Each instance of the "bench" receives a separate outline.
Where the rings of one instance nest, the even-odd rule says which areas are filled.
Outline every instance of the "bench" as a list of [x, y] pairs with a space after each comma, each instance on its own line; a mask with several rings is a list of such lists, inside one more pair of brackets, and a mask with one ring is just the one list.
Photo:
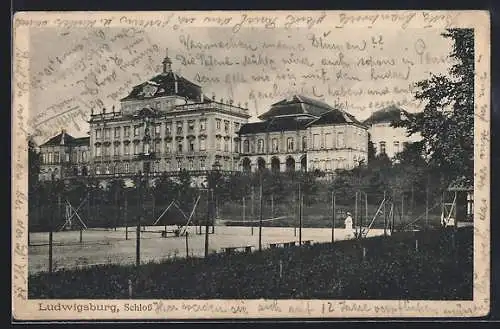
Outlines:
[[[298, 243], [298, 241], [292, 241], [288, 242], [283, 242], [271, 243], [269, 244], [270, 248], [287, 247], [292, 247], [297, 245]], [[301, 242], [304, 245], [310, 245], [312, 244], [312, 240], [305, 240]]]
[[236, 246], [226, 247], [222, 248], [222, 250], [225, 254], [229, 255], [239, 250], [243, 251], [246, 253], [251, 253], [252, 249], [253, 246], [248, 245], [246, 246]]

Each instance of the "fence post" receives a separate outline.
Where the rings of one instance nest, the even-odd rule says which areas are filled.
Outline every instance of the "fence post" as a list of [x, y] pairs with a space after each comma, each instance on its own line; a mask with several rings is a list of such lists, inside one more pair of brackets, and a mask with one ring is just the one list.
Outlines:
[[[255, 198], [254, 191], [254, 187], [252, 184], [251, 191], [251, 216], [253, 220], [255, 218], [254, 209], [254, 204]], [[252, 219], [251, 228], [251, 234], [253, 237], [254, 231], [254, 223]]]
[[387, 214], [386, 209], [387, 211], [386, 202], [386, 191], [384, 190], [383, 206], [384, 218], [384, 236], [387, 236]]
[[358, 200], [358, 191], [356, 191], [355, 194], [355, 202], [354, 219], [355, 234], [357, 239], [359, 237], [358, 232], [358, 224], [359, 222], [357, 214]]
[[189, 233], [186, 229], [185, 237], [186, 251], [186, 258], [189, 258], [189, 252], [188, 237]]
[[124, 191], [124, 199], [125, 197], [124, 204], [124, 213], [125, 229], [125, 237], [127, 241], [128, 239], [128, 196], [126, 191]]
[[303, 194], [301, 190], [300, 196], [299, 207], [300, 205], [299, 218], [299, 246], [303, 245], [302, 244], [302, 225], [303, 207]]
[[336, 210], [336, 201], [334, 192], [332, 192], [332, 243], [334, 243], [335, 232], [335, 228]]

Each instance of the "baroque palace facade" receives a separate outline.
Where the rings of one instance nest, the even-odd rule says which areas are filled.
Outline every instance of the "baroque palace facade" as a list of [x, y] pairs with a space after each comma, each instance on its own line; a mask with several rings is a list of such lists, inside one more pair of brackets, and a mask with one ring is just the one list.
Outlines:
[[[164, 173], [175, 175], [182, 169], [187, 169], [195, 176], [204, 176], [208, 170], [216, 167], [223, 171], [255, 171], [262, 167], [276, 171], [299, 170], [319, 170], [332, 173], [337, 169], [352, 169], [360, 163], [368, 161], [368, 144], [371, 130], [378, 127], [373, 119], [377, 112], [368, 121], [361, 123], [346, 111], [334, 108], [323, 102], [300, 95], [293, 96], [271, 105], [270, 110], [259, 116], [260, 122], [248, 123], [249, 116], [247, 108], [206, 97], [199, 86], [171, 71], [171, 61], [167, 56], [163, 61], [163, 72], [135, 87], [121, 102], [119, 111], [103, 109], [100, 113], [92, 112], [89, 122], [90, 128], [89, 137], [75, 138], [63, 131], [40, 146], [41, 160], [40, 180], [46, 180], [84, 176], [107, 177], [127, 177], [142, 173], [157, 175]], [[405, 132], [398, 132], [396, 138], [403, 143], [405, 139]], [[377, 141], [378, 145], [384, 145], [384, 141]]]

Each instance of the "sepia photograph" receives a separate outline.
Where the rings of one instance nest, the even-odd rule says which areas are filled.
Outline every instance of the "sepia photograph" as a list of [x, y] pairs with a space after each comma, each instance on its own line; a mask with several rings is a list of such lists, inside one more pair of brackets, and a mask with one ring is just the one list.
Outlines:
[[31, 319], [300, 317], [481, 316], [489, 313], [489, 128], [489, 13], [477, 11], [402, 11], [334, 12], [324, 11], [200, 12], [18, 13], [13, 20], [13, 109], [12, 202], [13, 312]]

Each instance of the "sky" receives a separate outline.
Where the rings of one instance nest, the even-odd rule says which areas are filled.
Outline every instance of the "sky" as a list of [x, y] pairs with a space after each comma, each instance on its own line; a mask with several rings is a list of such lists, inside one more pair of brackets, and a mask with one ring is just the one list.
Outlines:
[[30, 35], [30, 126], [37, 142], [43, 142], [64, 128], [75, 137], [85, 137], [89, 129], [87, 121], [91, 111], [100, 112], [102, 108], [120, 108], [120, 98], [127, 96], [133, 86], [146, 81], [161, 72], [161, 63], [167, 52], [173, 63], [172, 69], [189, 80], [202, 86], [205, 95], [226, 101], [232, 99], [235, 104], [247, 105], [253, 122], [273, 104], [292, 94], [301, 94], [322, 100], [333, 106], [341, 107], [361, 120], [366, 119], [372, 112], [395, 103], [411, 112], [421, 111], [422, 105], [413, 99], [414, 83], [428, 77], [432, 73], [445, 74], [452, 63], [449, 57], [451, 42], [440, 35], [444, 30], [435, 29], [357, 28], [333, 29], [326, 27], [309, 29], [305, 28], [287, 29], [241, 28], [236, 34], [229, 27], [183, 28], [176, 30], [121, 28], [32, 28]]

